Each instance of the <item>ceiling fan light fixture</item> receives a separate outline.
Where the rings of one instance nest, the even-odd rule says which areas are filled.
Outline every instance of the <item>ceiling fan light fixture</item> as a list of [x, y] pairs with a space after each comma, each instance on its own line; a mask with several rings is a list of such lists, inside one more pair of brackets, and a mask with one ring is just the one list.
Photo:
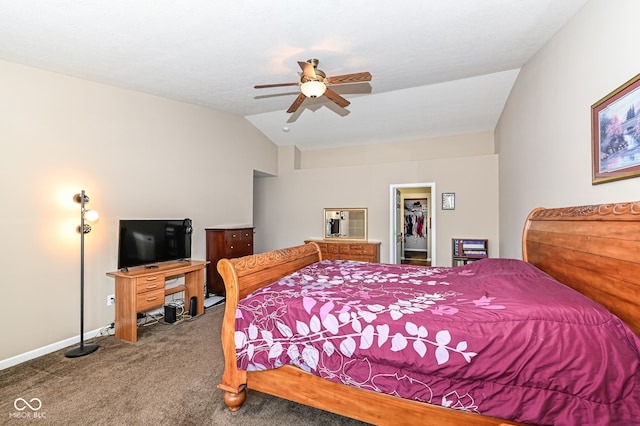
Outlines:
[[339, 107], [344, 108], [350, 105], [350, 102], [327, 86], [366, 82], [370, 81], [372, 77], [369, 72], [362, 72], [333, 76], [328, 78], [322, 70], [316, 69], [319, 62], [317, 59], [310, 59], [306, 62], [298, 61], [301, 71], [299, 75], [301, 79], [297, 82], [257, 85], [253, 87], [257, 89], [299, 85], [300, 91], [296, 98], [287, 110], [286, 113], [293, 113], [297, 111], [306, 98], [315, 98], [324, 96]]
[[320, 81], [307, 81], [301, 85], [301, 92], [306, 96], [310, 98], [315, 98], [323, 95], [326, 89], [326, 85]]

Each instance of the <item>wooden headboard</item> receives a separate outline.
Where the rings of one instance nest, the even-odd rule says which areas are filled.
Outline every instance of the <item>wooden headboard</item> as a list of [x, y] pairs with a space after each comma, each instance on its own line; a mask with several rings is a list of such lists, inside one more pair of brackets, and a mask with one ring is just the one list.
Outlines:
[[603, 305], [629, 325], [640, 336], [640, 201], [627, 203], [607, 204], [551, 209], [537, 209], [531, 212], [526, 221], [523, 234], [523, 259], [549, 274], [558, 280]]

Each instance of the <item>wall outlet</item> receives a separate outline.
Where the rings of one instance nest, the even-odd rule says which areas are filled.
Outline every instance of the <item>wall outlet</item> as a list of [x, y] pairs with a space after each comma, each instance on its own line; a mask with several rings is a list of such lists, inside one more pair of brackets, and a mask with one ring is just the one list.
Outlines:
[[115, 304], [115, 295], [113, 294], [107, 296], [107, 306], [110, 306]]

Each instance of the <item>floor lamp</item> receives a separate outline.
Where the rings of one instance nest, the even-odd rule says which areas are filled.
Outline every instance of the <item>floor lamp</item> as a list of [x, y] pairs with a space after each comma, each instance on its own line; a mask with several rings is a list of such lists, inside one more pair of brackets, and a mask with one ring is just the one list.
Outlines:
[[85, 204], [89, 201], [89, 197], [85, 195], [85, 191], [83, 189], [80, 194], [75, 195], [74, 200], [81, 204], [81, 222], [79, 229], [81, 238], [80, 277], [80, 345], [67, 351], [64, 357], [71, 358], [81, 357], [95, 352], [100, 347], [95, 344], [85, 344], [84, 341], [84, 234], [91, 232], [91, 226], [84, 221], [95, 221], [98, 217], [98, 212], [91, 210], [85, 210]]

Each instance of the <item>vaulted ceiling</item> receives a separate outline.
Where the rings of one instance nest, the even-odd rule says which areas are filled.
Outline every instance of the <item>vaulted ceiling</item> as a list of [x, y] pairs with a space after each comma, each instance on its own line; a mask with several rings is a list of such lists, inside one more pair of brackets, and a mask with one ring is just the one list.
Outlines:
[[[234, 113], [244, 116], [278, 145], [296, 144], [302, 151], [344, 145], [387, 142], [493, 130], [520, 69], [588, 0], [398, 0], [393, 2], [354, 0], [297, 1], [205, 0], [59, 0], [0, 0], [0, 59]], [[298, 61], [317, 58], [327, 76], [369, 71], [373, 76], [371, 82], [331, 87], [352, 104], [342, 109], [324, 97], [306, 100], [293, 115], [285, 112], [299, 92], [298, 86], [254, 89], [253, 85], [300, 81]]]

